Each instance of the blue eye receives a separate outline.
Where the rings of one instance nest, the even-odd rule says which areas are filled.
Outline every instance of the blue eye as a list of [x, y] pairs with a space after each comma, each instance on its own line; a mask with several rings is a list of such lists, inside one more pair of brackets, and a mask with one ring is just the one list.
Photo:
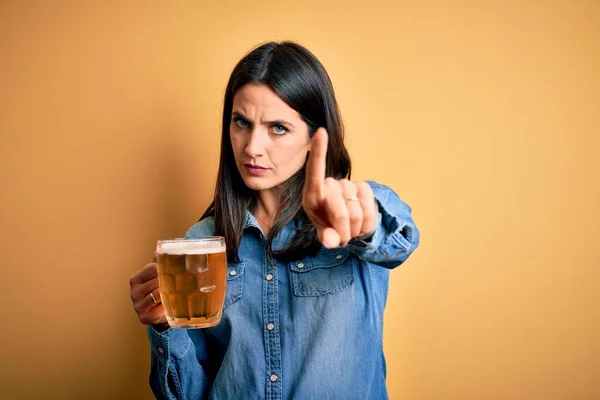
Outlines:
[[249, 127], [250, 125], [248, 121], [240, 117], [235, 117], [234, 120], [234, 122], [238, 128], [245, 129]]
[[271, 127], [271, 132], [277, 135], [282, 135], [288, 132], [288, 129], [282, 125], [278, 124], [276, 124]]

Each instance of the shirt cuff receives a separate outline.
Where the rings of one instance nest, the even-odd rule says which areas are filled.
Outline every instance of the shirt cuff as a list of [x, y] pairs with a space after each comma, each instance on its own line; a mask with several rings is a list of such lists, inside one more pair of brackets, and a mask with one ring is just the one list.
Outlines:
[[178, 358], [182, 358], [192, 344], [191, 340], [185, 330], [181, 329], [176, 329], [170, 328], [161, 332], [157, 331], [151, 324], [147, 328], [150, 345], [153, 354], [166, 362], [171, 356]]

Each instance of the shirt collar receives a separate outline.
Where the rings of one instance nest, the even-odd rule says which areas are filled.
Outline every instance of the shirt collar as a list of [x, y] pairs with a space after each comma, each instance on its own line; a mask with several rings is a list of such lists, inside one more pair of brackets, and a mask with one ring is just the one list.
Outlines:
[[[289, 244], [290, 240], [292, 239], [297, 228], [301, 225], [301, 220], [299, 225], [292, 220], [283, 228], [276, 238], [274, 238], [273, 247], [275, 249], [282, 248]], [[250, 211], [246, 211], [246, 219], [245, 223], [244, 230], [254, 227], [259, 231], [262, 232], [262, 230], [256, 218]]]
[[250, 227], [255, 227], [259, 229], [260, 229], [260, 226], [257, 220], [252, 214], [250, 211], [246, 211], [246, 219], [244, 229], [246, 229]]

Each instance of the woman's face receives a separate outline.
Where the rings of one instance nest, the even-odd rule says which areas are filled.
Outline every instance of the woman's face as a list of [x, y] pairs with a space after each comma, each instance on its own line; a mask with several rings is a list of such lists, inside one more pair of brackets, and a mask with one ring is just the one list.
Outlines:
[[238, 90], [234, 95], [230, 127], [230, 137], [237, 167], [246, 185], [251, 189], [259, 191], [275, 188], [287, 180], [304, 166], [309, 148], [309, 141], [308, 126], [302, 119], [299, 113], [290, 107], [272, 90], [268, 86], [257, 84], [247, 84]]

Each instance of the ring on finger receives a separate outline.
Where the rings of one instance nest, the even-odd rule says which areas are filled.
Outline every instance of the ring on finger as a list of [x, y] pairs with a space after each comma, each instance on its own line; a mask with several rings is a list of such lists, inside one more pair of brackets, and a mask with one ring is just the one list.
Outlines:
[[346, 200], [347, 202], [352, 201], [356, 201], [361, 202], [361, 200], [356, 196], [351, 196], [353, 197], [348, 197]]
[[157, 304], [158, 302], [155, 297], [153, 293], [154, 292], [150, 292], [150, 294], [149, 295], [154, 304]]

